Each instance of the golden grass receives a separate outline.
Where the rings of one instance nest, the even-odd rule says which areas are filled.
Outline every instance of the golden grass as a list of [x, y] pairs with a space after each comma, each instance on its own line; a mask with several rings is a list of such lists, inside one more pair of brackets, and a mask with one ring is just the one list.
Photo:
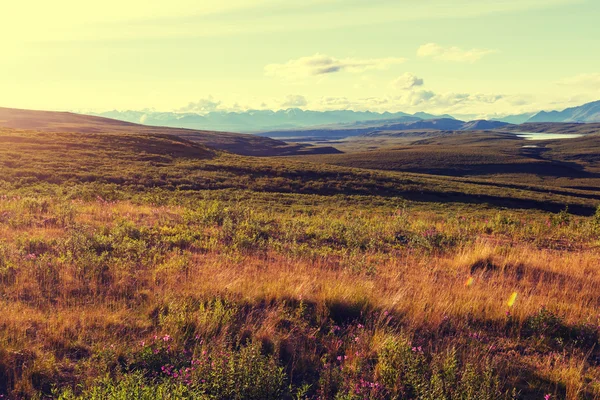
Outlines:
[[[195, 334], [218, 343], [242, 331], [261, 342], [287, 343], [298, 340], [299, 330], [280, 328], [284, 320], [303, 321], [289, 305], [305, 303], [311, 308], [307, 334], [317, 338], [332, 320], [351, 332], [357, 320], [368, 325], [364, 347], [370, 355], [378, 353], [390, 335], [407, 335], [432, 350], [461, 345], [468, 357], [501, 360], [499, 370], [508, 387], [516, 387], [526, 395], [552, 390], [568, 399], [600, 398], [598, 348], [524, 334], [528, 321], [544, 308], [554, 311], [568, 327], [586, 323], [599, 327], [600, 257], [595, 234], [588, 234], [592, 221], [583, 218], [546, 229], [546, 214], [530, 215], [528, 221], [509, 229], [504, 223], [490, 228], [496, 212], [477, 221], [463, 221], [447, 214], [407, 208], [405, 217], [381, 208], [351, 210], [347, 216], [323, 215], [318, 208], [284, 212], [257, 208], [229, 229], [227, 224], [190, 222], [186, 215], [198, 208], [142, 204], [69, 201], [74, 217], [65, 225], [40, 223], [65, 204], [63, 200], [50, 200], [49, 212], [25, 207], [26, 198], [0, 203], [0, 210], [13, 212], [13, 221], [30, 221], [16, 226], [8, 220], [0, 224], [0, 237], [4, 249], [0, 290], [0, 360], [6, 370], [7, 393], [25, 397], [48, 391], [35, 377], [41, 370], [48, 381], [57, 386], [90, 385], [96, 377], [115, 370], [119, 357], [127, 357], [141, 342], [166, 333], [183, 342], [183, 326], [194, 326]], [[95, 275], [83, 275], [85, 248], [72, 248], [81, 255], [70, 257], [59, 244], [75, 240], [80, 230], [95, 234], [103, 232], [113, 246], [88, 256], [108, 254]], [[159, 243], [174, 232], [201, 235], [184, 245], [152, 251], [131, 233], [117, 240], [123, 221], [138, 229], [152, 229]], [[395, 245], [369, 244], [357, 223], [362, 219], [387, 238], [409, 231], [418, 241]], [[279, 223], [259, 242], [248, 227], [255, 221]], [[435, 234], [458, 238], [452, 245], [436, 244], [431, 247], [417, 244]], [[31, 256], [25, 246], [32, 237], [47, 247]], [[209, 305], [215, 300], [231, 303], [233, 308], [217, 312]], [[572, 234], [575, 250], [552, 245]], [[301, 235], [281, 228], [302, 221]], [[186, 306], [200, 300], [204, 311], [188, 312]], [[332, 241], [339, 230], [346, 232], [344, 245]], [[306, 350], [305, 358], [318, 360], [318, 349]], [[523, 369], [536, 377], [534, 383], [529, 382], [519, 374]], [[299, 239], [314, 236], [307, 253]], [[322, 222], [337, 218], [337, 223], [323, 229]], [[472, 336], [485, 338], [485, 343], [471, 344]], [[229, 210], [243, 209], [243, 204], [231, 203]], [[249, 234], [250, 246], [236, 247], [238, 240], [245, 244]], [[506, 304], [515, 292], [513, 306]], [[167, 306], [172, 313], [160, 314]], [[234, 228], [232, 236], [223, 233]]]

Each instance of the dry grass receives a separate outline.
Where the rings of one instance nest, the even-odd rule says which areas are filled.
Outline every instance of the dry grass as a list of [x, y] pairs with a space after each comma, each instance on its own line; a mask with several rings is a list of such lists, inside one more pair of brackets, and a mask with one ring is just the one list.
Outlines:
[[[273, 210], [256, 202], [211, 203], [203, 200], [187, 206], [155, 206], [149, 203], [114, 202], [10, 197], [0, 202], [0, 214], [11, 214], [1, 222], [0, 299], [0, 373], [5, 383], [0, 389], [11, 397], [28, 397], [77, 384], [91, 385], [106, 373], [116, 377], [135, 369], [141, 341], [152, 342], [154, 336], [171, 335], [175, 347], [195, 352], [221, 346], [239, 346], [240, 341], [256, 341], [286, 370], [288, 382], [299, 388], [304, 382], [311, 385], [308, 396], [330, 397], [364, 381], [382, 382], [381, 363], [365, 364], [368, 359], [381, 359], [392, 337], [420, 346], [431, 361], [453, 348], [462, 363], [492, 364], [506, 391], [514, 387], [522, 398], [539, 398], [548, 392], [561, 399], [600, 398], [598, 355], [600, 260], [595, 219], [548, 215], [483, 211], [473, 217], [458, 217], [451, 208], [440, 214], [415, 205], [399, 211], [388, 206], [361, 207], [351, 206], [335, 213], [318, 206]], [[323, 382], [323, 359], [341, 354], [351, 358], [335, 382]], [[532, 331], [532, 321], [546, 308], [556, 319], [541, 317], [548, 331]], [[370, 392], [369, 396], [391, 396], [391, 386], [380, 392]], [[518, 295], [512, 308], [506, 303], [514, 291]], [[571, 238], [570, 249], [560, 246], [564, 238]]]

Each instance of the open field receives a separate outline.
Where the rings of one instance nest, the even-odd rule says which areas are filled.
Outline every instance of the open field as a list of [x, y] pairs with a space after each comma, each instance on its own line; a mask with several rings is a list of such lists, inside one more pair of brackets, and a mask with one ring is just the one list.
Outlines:
[[5, 398], [120, 399], [138, 398], [251, 399], [287, 398], [334, 399], [543, 399], [600, 399], [599, 309], [600, 305], [600, 216], [594, 212], [600, 200], [589, 191], [492, 182], [480, 179], [356, 169], [281, 158], [255, 158], [233, 155], [168, 135], [42, 133], [4, 129], [0, 137], [0, 392]]

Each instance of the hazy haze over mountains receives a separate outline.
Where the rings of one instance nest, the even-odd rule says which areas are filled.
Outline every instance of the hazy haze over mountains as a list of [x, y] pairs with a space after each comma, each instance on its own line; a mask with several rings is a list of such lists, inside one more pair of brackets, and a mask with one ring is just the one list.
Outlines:
[[269, 130], [294, 129], [315, 126], [322, 126], [336, 124], [346, 124], [367, 121], [389, 120], [402, 121], [416, 121], [426, 119], [453, 118], [447, 115], [440, 116], [424, 113], [418, 113], [413, 116], [407, 113], [399, 112], [392, 113], [388, 112], [380, 113], [368, 111], [353, 111], [349, 110], [329, 111], [318, 111], [304, 110], [297, 108], [291, 108], [284, 110], [275, 111], [267, 110], [251, 110], [244, 112], [213, 111], [206, 114], [144, 111], [111, 111], [92, 115], [116, 119], [134, 123], [141, 123], [146, 125], [227, 131], [246, 132], [253, 132]]
[[[251, 110], [243, 112], [214, 111], [205, 114], [193, 113], [160, 112], [145, 110], [112, 111], [90, 114], [135, 123], [156, 126], [243, 132], [279, 131], [288, 129], [292, 130], [313, 127], [323, 127], [339, 125], [346, 127], [359, 127], [364, 124], [370, 124], [378, 121], [390, 123], [415, 123], [415, 129], [420, 125], [427, 126], [432, 124], [418, 124], [417, 121], [445, 120], [455, 120], [457, 119], [449, 115], [437, 115], [421, 112], [410, 114], [402, 112], [386, 112], [380, 113], [368, 111], [339, 110], [335, 111], [321, 111], [303, 110], [299, 108], [290, 108], [285, 110], [274, 111], [270, 110]], [[527, 113], [491, 119], [497, 121], [513, 124], [519, 124], [529, 122], [576, 122], [583, 123], [600, 122], [600, 100], [576, 107], [566, 109], [562, 111], [541, 111], [537, 113]], [[481, 119], [471, 122], [479, 129], [492, 129], [497, 126], [492, 123], [483, 124]], [[457, 120], [456, 129], [465, 129], [460, 126], [463, 122]], [[445, 125], [452, 127], [452, 121], [446, 121]]]

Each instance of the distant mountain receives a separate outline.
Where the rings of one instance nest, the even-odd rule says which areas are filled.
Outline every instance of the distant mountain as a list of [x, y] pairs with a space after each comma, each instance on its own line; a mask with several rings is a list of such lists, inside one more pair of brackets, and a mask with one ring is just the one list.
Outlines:
[[457, 130], [461, 130], [465, 122], [450, 118], [438, 118], [440, 119], [424, 120], [379, 126], [377, 128], [381, 130], [446, 130], [450, 131]]
[[512, 126], [510, 124], [498, 121], [477, 120], [467, 122], [450, 118], [441, 118], [429, 120], [420, 120], [415, 117], [404, 117], [399, 120], [367, 121], [358, 123], [334, 125], [315, 128], [301, 129], [281, 130], [271, 131], [260, 133], [261, 136], [298, 141], [299, 140], [313, 141], [316, 140], [335, 140], [355, 136], [376, 136], [397, 135], [401, 132], [411, 132], [458, 131], [493, 130]]
[[460, 130], [489, 130], [498, 129], [506, 126], [511, 124], [506, 122], [496, 121], [478, 120], [470, 121], [463, 124]]
[[[100, 116], [145, 125], [208, 130], [243, 132], [253, 132], [290, 129], [296, 129], [312, 127], [345, 124], [359, 124], [366, 121], [407, 121], [437, 119], [441, 117], [425, 113], [418, 113], [414, 116], [401, 112], [392, 113], [388, 112], [380, 113], [366, 111], [362, 112], [349, 110], [329, 111], [314, 111], [291, 108], [286, 110], [273, 111], [269, 110], [251, 110], [244, 112], [233, 112], [217, 111], [206, 114], [145, 111], [111, 111], [100, 113], [91, 113], [91, 115]], [[444, 118], [452, 119], [451, 115]]]
[[511, 124], [521, 124], [526, 122], [535, 115], [536, 115], [536, 112], [529, 112], [531, 113], [526, 113], [514, 115], [510, 115], [505, 117], [499, 118], [495, 118], [492, 120], [496, 121], [503, 122]]
[[[293, 108], [278, 111], [264, 110], [252, 110], [241, 112], [214, 111], [207, 114], [164, 112], [159, 112], [148, 110], [111, 111], [90, 115], [100, 116], [127, 122], [152, 126], [251, 133], [262, 132], [270, 132], [295, 131], [308, 129], [321, 131], [332, 129], [361, 129], [369, 126], [380, 125], [413, 124], [408, 127], [401, 126], [400, 130], [415, 129], [463, 130], [468, 129], [476, 130], [495, 129], [502, 126], [491, 122], [514, 124], [548, 122], [600, 122], [600, 101], [559, 111], [516, 114], [487, 121], [478, 121], [470, 127], [460, 127], [457, 122], [463, 122], [450, 115], [435, 115], [423, 112], [412, 114], [401, 112], [386, 112], [380, 113], [368, 111], [337, 110], [331, 111], [316, 111]], [[474, 118], [474, 115], [463, 115], [462, 120]], [[432, 124], [422, 122], [437, 121]]]
[[416, 112], [418, 113], [413, 114], [413, 116], [424, 120], [438, 119], [442, 118], [447, 119], [456, 119], [452, 116], [447, 114], [439, 115], [435, 115], [423, 112]]
[[600, 101], [597, 101], [588, 103], [581, 106], [569, 108], [562, 111], [549, 111], [551, 112], [541, 111], [526, 121], [530, 123], [547, 122], [572, 122], [587, 123], [600, 122]]

